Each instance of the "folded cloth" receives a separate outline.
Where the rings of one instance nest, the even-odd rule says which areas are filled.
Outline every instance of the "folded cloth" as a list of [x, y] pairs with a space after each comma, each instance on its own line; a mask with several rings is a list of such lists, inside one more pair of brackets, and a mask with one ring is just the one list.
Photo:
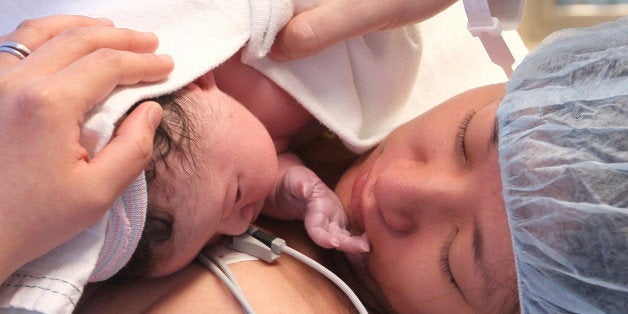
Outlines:
[[[89, 113], [81, 133], [81, 143], [94, 155], [111, 139], [117, 121], [138, 101], [177, 90], [218, 65], [243, 48], [242, 60], [265, 74], [293, 96], [318, 119], [341, 138], [348, 148], [359, 153], [371, 148], [397, 126], [437, 103], [433, 101], [406, 101], [413, 90], [418, 69], [427, 69], [426, 81], [436, 78], [443, 81], [427, 98], [439, 100], [451, 94], [450, 81], [458, 88], [467, 76], [466, 84], [479, 77], [504, 77], [499, 68], [493, 66], [488, 59], [467, 65], [464, 78], [452, 69], [438, 71], [444, 60], [436, 64], [419, 66], [421, 40], [416, 25], [375, 33], [349, 40], [330, 48], [318, 55], [295, 61], [277, 63], [265, 57], [277, 33], [293, 14], [320, 4], [321, 0], [210, 0], [126, 1], [64, 0], [54, 1], [34, 0], [5, 3], [0, 21], [0, 33], [9, 33], [21, 20], [53, 14], [78, 14], [109, 18], [119, 27], [155, 32], [161, 41], [157, 52], [172, 55], [176, 67], [166, 80], [156, 83], [116, 88], [108, 98]], [[87, 282], [105, 280], [124, 266], [135, 249], [143, 227], [146, 204], [145, 178], [141, 175], [100, 221], [69, 242], [21, 268], [3, 283], [0, 289], [0, 307], [54, 313], [72, 311]], [[470, 56], [483, 54], [482, 45], [460, 47], [460, 52]], [[435, 39], [434, 47], [448, 47], [448, 36], [429, 35]], [[465, 20], [464, 12], [459, 9], [457, 15], [450, 15], [452, 19]], [[464, 26], [457, 31], [471, 38]], [[446, 26], [441, 30], [448, 34], [455, 33]]]

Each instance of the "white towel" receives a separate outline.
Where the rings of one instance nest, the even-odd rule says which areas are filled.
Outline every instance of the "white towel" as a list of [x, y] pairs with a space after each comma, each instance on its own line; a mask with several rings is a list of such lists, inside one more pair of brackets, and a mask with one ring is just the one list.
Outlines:
[[[337, 133], [348, 147], [357, 152], [363, 152], [377, 143], [392, 129], [435, 104], [434, 99], [441, 99], [462, 85], [447, 88], [450, 79], [461, 81], [458, 70], [450, 67], [441, 73], [437, 70], [446, 60], [434, 60], [436, 64], [418, 64], [421, 53], [421, 42], [417, 28], [413, 26], [363, 36], [337, 45], [316, 56], [296, 61], [276, 63], [264, 57], [278, 31], [294, 13], [323, 1], [291, 0], [173, 0], [163, 1], [141, 0], [69, 0], [47, 1], [43, 0], [15, 1], [4, 3], [0, 23], [0, 33], [8, 33], [22, 20], [51, 14], [68, 13], [111, 18], [117, 26], [156, 32], [160, 39], [158, 52], [170, 54], [175, 59], [175, 69], [168, 79], [160, 83], [118, 88], [107, 99], [92, 110], [82, 130], [82, 143], [94, 153], [99, 151], [111, 137], [115, 123], [136, 101], [177, 90], [219, 64], [244, 46], [243, 61], [255, 67], [290, 93], [331, 130]], [[143, 227], [146, 204], [145, 180], [141, 175], [100, 221], [72, 240], [18, 270], [0, 287], [0, 307], [52, 313], [66, 313], [72, 311], [87, 281], [104, 280], [119, 270], [128, 260], [135, 248]], [[504, 78], [500, 69], [485, 60], [467, 65], [468, 86], [478, 77]], [[438, 86], [425, 101], [413, 95], [413, 102], [407, 102], [417, 77], [417, 68], [419, 78], [439, 79]], [[445, 25], [441, 31], [448, 36], [455, 33], [474, 41], [463, 26], [457, 30]], [[458, 52], [470, 55], [483, 55], [482, 45], [459, 48]], [[435, 48], [448, 46], [447, 37], [430, 34]], [[465, 13], [458, 9], [448, 18], [466, 21]]]

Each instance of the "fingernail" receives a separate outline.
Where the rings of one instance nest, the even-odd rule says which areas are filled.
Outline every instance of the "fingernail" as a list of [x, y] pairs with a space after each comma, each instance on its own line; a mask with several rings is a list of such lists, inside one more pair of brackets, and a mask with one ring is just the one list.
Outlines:
[[286, 61], [289, 59], [287, 55], [284, 50], [277, 45], [273, 45], [270, 52], [269, 53], [270, 58], [275, 61], [282, 62], [282, 61]]
[[163, 115], [163, 111], [162, 107], [158, 104], [156, 103], [152, 103], [149, 109], [148, 116], [149, 122], [153, 128], [154, 129], [156, 129], [159, 125], [161, 121]]
[[97, 19], [105, 23], [109, 24], [113, 24], [113, 22], [108, 18], [99, 18]]
[[161, 54], [157, 55], [159, 58], [170, 63], [174, 63], [173, 59], [170, 55], [164, 54]]
[[340, 246], [340, 241], [337, 239], [333, 239], [332, 241], [332, 245], [337, 248]]
[[154, 40], [158, 40], [158, 39], [157, 35], [153, 32], [142, 32], [143, 35], [150, 39]]
[[369, 252], [370, 250], [370, 248], [368, 244], [366, 243], [362, 243], [364, 244], [360, 245], [361, 252]]
[[370, 251], [370, 241], [369, 241], [367, 236], [366, 233], [363, 233], [360, 237], [363, 241], [361, 245], [360, 246], [364, 253]]

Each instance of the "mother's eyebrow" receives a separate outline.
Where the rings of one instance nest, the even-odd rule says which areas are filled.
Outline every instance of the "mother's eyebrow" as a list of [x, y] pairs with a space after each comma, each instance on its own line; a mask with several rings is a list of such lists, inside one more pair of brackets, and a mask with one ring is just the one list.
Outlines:
[[487, 150], [491, 150], [490, 149], [498, 146], [499, 130], [499, 128], [497, 116], [496, 116], [493, 123], [493, 128], [492, 133], [487, 146]]

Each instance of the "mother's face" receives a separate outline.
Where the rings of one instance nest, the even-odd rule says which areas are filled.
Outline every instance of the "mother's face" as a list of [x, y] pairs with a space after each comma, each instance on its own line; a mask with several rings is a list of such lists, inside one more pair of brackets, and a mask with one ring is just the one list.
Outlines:
[[356, 263], [357, 275], [376, 298], [385, 298], [394, 310], [401, 312], [505, 312], [516, 306], [516, 279], [510, 234], [501, 192], [501, 182], [498, 158], [495, 112], [504, 93], [502, 84], [476, 89], [453, 98], [397, 129], [369, 155], [359, 161], [341, 178], [336, 190], [357, 232], [365, 231], [371, 243], [371, 252], [358, 256], [365, 264]]

